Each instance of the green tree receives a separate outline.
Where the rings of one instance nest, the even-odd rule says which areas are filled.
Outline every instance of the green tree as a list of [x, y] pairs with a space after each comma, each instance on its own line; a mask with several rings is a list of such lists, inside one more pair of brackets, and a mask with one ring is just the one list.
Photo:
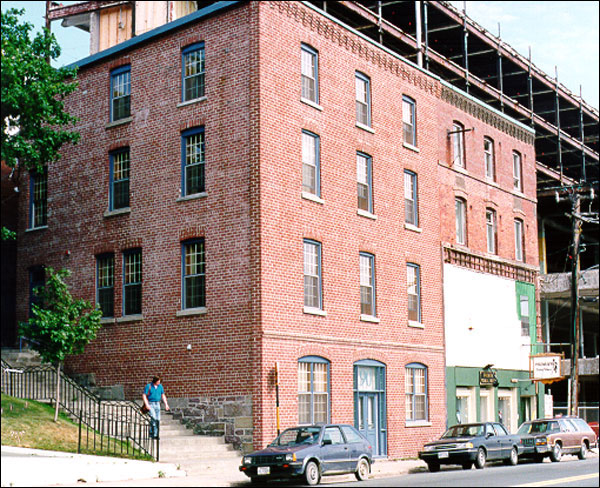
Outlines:
[[[23, 15], [23, 10], [11, 9], [1, 13], [1, 113], [2, 121], [1, 142], [1, 160], [13, 170], [11, 177], [17, 189], [21, 175], [29, 171], [38, 172], [43, 170], [44, 166], [58, 159], [61, 146], [66, 143], [76, 143], [79, 138], [79, 133], [67, 129], [78, 120], [64, 111], [64, 98], [78, 88], [75, 80], [76, 68], [53, 68], [48, 61], [57, 59], [60, 54], [60, 48], [54, 36], [46, 29], [32, 37], [33, 24], [20, 22], [19, 16]], [[3, 228], [2, 239], [14, 238], [14, 234]]]
[[38, 351], [43, 361], [50, 363], [56, 368], [57, 383], [56, 388], [56, 407], [54, 420], [57, 421], [60, 401], [60, 373], [67, 355], [82, 353], [86, 345], [96, 337], [97, 332], [101, 326], [101, 309], [93, 308], [89, 301], [73, 298], [65, 281], [70, 274], [70, 270], [62, 269], [56, 272], [51, 268], [46, 268], [46, 282], [43, 287], [39, 287], [33, 291], [41, 300], [41, 305], [32, 304], [32, 316], [29, 321], [20, 324], [19, 333], [33, 341], [32, 348]]

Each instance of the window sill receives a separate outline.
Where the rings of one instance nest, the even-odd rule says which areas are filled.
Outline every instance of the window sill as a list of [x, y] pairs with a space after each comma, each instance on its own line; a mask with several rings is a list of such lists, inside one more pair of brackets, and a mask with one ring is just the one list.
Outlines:
[[116, 127], [122, 125], [127, 124], [133, 121], [133, 116], [129, 116], [129, 117], [115, 121], [109, 123], [105, 125], [105, 129], [108, 129]]
[[466, 168], [465, 167], [456, 165], [452, 163], [449, 163], [449, 167], [453, 169], [455, 171], [462, 174], [469, 175], [469, 174]]
[[422, 228], [418, 227], [415, 226], [411, 224], [405, 223], [404, 227], [408, 230], [419, 233], [422, 233]]
[[313, 194], [303, 191], [301, 195], [303, 199], [309, 200], [322, 205], [324, 204], [324, 200], [323, 200], [319, 197]]
[[359, 122], [356, 122], [356, 127], [373, 134], [375, 134], [375, 131], [370, 127], [363, 124]]
[[403, 145], [403, 147], [417, 153], [420, 153], [420, 149], [418, 147], [414, 146], [411, 144], [404, 142]]
[[116, 317], [116, 322], [119, 323], [135, 322], [139, 321], [143, 321], [144, 318], [142, 314], [136, 314], [134, 315], [128, 315], [117, 318]]
[[424, 329], [425, 327], [423, 323], [417, 321], [409, 320], [408, 323], [408, 327], [416, 328], [420, 329]]
[[34, 227], [26, 229], [25, 231], [26, 233], [33, 232], [43, 230], [49, 229], [47, 225], [44, 226]]
[[357, 210], [357, 215], [368, 218], [372, 220], [377, 220], [377, 216], [373, 214], [370, 212], [360, 209]]
[[200, 192], [202, 193], [198, 193], [190, 195], [179, 197], [178, 197], [176, 201], [179, 202], [193, 200], [204, 198], [208, 196], [207, 192]]
[[121, 215], [129, 214], [131, 211], [130, 207], [114, 210], [108, 210], [102, 215], [106, 218]]
[[428, 421], [408, 421], [408, 419], [405, 423], [405, 427], [407, 428], [418, 427], [428, 427], [432, 426], [432, 423]]
[[177, 317], [196, 316], [201, 315], [205, 315], [209, 312], [208, 311], [207, 307], [199, 307], [195, 308], [192, 308], [180, 310], [177, 311], [176, 314]]
[[310, 307], [304, 306], [303, 311], [304, 314], [316, 315], [319, 316], [326, 317], [327, 313], [323, 310], [312, 307]]
[[104, 317], [100, 319], [100, 323], [103, 324], [112, 324], [116, 323], [116, 319], [113, 317]]
[[486, 179], [485, 180], [488, 185], [493, 187], [500, 188], [500, 185], [494, 180], [486, 177]]
[[515, 196], [517, 197], [524, 198], [525, 196], [522, 190], [514, 188], [512, 190], [511, 188], [511, 193]]
[[301, 102], [314, 108], [320, 111], [323, 111], [323, 107], [316, 103], [308, 99], [304, 98], [301, 97], [300, 100]]
[[177, 108], [195, 104], [203, 101], [207, 100], [207, 96], [203, 96], [198, 98], [182, 102], [177, 104], [176, 106]]
[[380, 323], [380, 319], [379, 318], [374, 316], [361, 314], [360, 317], [360, 321], [374, 323]]

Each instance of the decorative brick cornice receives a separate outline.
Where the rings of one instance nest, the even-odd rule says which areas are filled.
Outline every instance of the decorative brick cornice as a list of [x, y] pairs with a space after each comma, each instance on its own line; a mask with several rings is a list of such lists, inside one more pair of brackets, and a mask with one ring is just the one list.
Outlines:
[[539, 272], [531, 267], [523, 266], [499, 259], [495, 259], [463, 250], [456, 249], [446, 245], [443, 246], [444, 255], [444, 263], [462, 267], [519, 281], [527, 282], [535, 284], [538, 276]]
[[504, 118], [496, 114], [492, 111], [475, 102], [446, 86], [441, 86], [441, 99], [446, 102], [458, 108], [464, 112], [505, 133], [512, 137], [522, 141], [533, 146], [535, 140], [534, 134], [524, 129]]
[[435, 80], [421, 73], [400, 60], [363, 40], [353, 33], [337, 25], [296, 2], [268, 2], [270, 7], [285, 15], [325, 38], [382, 69], [386, 70], [419, 88], [436, 96], [440, 97], [440, 84]]

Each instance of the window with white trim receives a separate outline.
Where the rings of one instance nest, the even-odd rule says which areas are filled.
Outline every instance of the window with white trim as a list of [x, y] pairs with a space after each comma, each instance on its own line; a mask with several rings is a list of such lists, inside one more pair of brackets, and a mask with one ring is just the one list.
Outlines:
[[513, 159], [513, 189], [522, 192], [523, 188], [522, 179], [522, 162], [521, 155], [517, 151], [513, 151], [512, 155]]
[[302, 188], [304, 192], [320, 197], [320, 140], [319, 136], [308, 131], [302, 130]]
[[453, 124], [451, 137], [452, 149], [452, 162], [453, 166], [465, 168], [465, 145], [464, 126], [459, 122], [455, 121]]
[[417, 146], [416, 135], [416, 102], [411, 98], [405, 95], [404, 94], [402, 103], [403, 131], [403, 142], [412, 146]]
[[361, 315], [374, 316], [376, 315], [375, 292], [375, 280], [374, 257], [372, 254], [364, 253], [360, 253], [360, 286], [361, 308]]
[[486, 211], [486, 228], [487, 248], [487, 252], [493, 254], [497, 254], [497, 216], [496, 212], [492, 209], [487, 208]]
[[484, 137], [484, 157], [485, 171], [486, 179], [491, 181], [495, 181], [495, 164], [494, 141], [488, 137]]
[[515, 260], [523, 262], [525, 261], [524, 236], [524, 225], [522, 219], [515, 219], [514, 222], [515, 244]]
[[455, 198], [455, 217], [456, 239], [457, 244], [466, 245], [467, 243], [467, 232], [466, 209], [466, 201], [461, 198]]
[[368, 155], [363, 153], [357, 152], [357, 185], [358, 207], [361, 210], [371, 213], [373, 213], [372, 168], [372, 158]]
[[318, 53], [315, 49], [305, 44], [301, 44], [301, 97], [318, 105], [319, 101], [318, 78]]
[[306, 239], [304, 241], [304, 306], [317, 309], [322, 309], [322, 295], [321, 272], [321, 243]]
[[407, 301], [408, 321], [421, 323], [421, 300], [420, 277], [420, 266], [413, 263], [407, 263]]
[[418, 214], [418, 204], [417, 181], [417, 174], [408, 170], [404, 170], [404, 183], [405, 205], [405, 223], [418, 227], [419, 223]]
[[428, 399], [427, 376], [427, 367], [419, 363], [411, 363], [406, 366], [405, 375], [406, 421], [428, 421]]
[[369, 77], [357, 71], [355, 75], [356, 112], [356, 121], [360, 124], [371, 128], [371, 105], [370, 82]]
[[298, 424], [311, 424], [328, 423], [330, 419], [329, 396], [330, 387], [329, 376], [329, 361], [323, 358], [315, 356], [310, 356], [299, 359], [298, 364]]

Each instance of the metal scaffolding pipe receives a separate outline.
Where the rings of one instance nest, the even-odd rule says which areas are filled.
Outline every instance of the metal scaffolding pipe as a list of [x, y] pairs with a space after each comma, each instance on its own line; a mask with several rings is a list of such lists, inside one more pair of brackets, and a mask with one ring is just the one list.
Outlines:
[[421, 0], [415, 0], [414, 4], [415, 6], [415, 14], [416, 36], [417, 64], [419, 67], [423, 67], [422, 41], [422, 30], [421, 7]]

